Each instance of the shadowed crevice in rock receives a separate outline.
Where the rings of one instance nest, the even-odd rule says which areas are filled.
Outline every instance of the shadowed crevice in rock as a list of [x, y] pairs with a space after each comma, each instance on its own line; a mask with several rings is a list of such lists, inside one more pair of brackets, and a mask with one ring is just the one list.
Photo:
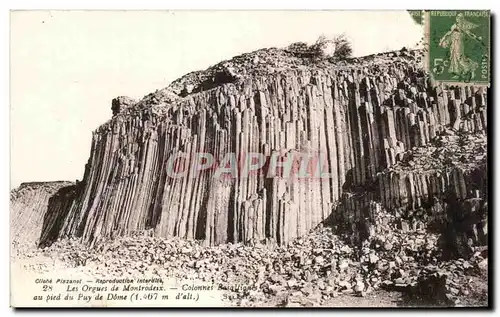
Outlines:
[[43, 220], [42, 229], [39, 241], [39, 247], [47, 247], [59, 238], [60, 231], [64, 221], [74, 202], [76, 195], [77, 185], [71, 185], [60, 189], [52, 196], [48, 200], [47, 212], [45, 214]]
[[49, 201], [60, 189], [72, 186], [73, 182], [63, 181], [57, 181], [53, 182], [35, 182], [23, 183], [17, 188], [11, 191], [10, 200], [10, 229], [11, 243], [21, 248], [25, 247], [27, 248], [38, 245], [43, 229], [44, 220], [48, 211]]

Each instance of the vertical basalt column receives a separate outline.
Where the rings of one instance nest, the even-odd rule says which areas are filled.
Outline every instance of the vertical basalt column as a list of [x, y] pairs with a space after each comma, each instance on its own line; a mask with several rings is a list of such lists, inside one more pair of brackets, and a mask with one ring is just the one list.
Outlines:
[[[401, 62], [399, 66], [390, 63], [381, 70], [376, 67], [315, 70], [298, 69], [277, 74], [249, 77], [237, 84], [228, 83], [181, 98], [177, 101], [159, 106], [164, 111], [157, 115], [151, 108], [120, 113], [93, 133], [92, 147], [82, 186], [61, 222], [59, 236], [77, 236], [90, 243], [138, 230], [153, 229], [157, 236], [207, 240], [207, 244], [258, 241], [268, 238], [283, 243], [303, 234], [330, 216], [345, 193], [371, 187], [372, 195], [388, 208], [396, 208], [405, 205], [415, 208], [428, 201], [434, 191], [439, 193], [442, 181], [448, 187], [454, 184], [456, 193], [466, 198], [467, 185], [458, 171], [444, 181], [437, 176], [399, 175], [381, 172], [395, 165], [413, 148], [426, 145], [446, 127], [467, 131], [486, 132], [486, 91], [467, 88], [451, 91], [442, 87], [430, 88], [419, 69]], [[214, 176], [217, 165], [228, 153], [234, 153], [238, 159], [250, 153], [261, 153], [268, 159], [274, 153], [294, 153], [323, 156], [323, 171], [332, 175], [327, 179], [288, 179], [277, 176], [268, 178], [262, 169], [245, 177], [226, 175], [218, 180]], [[200, 152], [213, 155], [215, 163], [212, 168], [199, 172], [190, 168]], [[169, 158], [177, 154], [185, 155], [184, 159], [178, 159], [173, 166], [185, 170], [182, 177], [172, 177], [168, 164]], [[243, 167], [239, 160], [238, 171]]]

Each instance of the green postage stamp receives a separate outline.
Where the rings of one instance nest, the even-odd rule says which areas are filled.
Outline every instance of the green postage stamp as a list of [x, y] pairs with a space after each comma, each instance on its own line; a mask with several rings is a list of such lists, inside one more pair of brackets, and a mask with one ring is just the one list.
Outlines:
[[490, 10], [462, 10], [448, 11], [430, 10], [425, 12], [426, 40], [428, 45], [427, 60], [429, 71], [436, 82], [452, 84], [460, 84], [489, 85], [491, 69], [490, 64]]

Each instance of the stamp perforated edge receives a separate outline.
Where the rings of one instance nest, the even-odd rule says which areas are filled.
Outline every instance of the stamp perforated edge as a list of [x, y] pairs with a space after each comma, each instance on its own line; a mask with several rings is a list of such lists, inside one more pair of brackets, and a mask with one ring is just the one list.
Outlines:
[[464, 87], [467, 86], [472, 86], [489, 88], [491, 83], [491, 32], [491, 10], [484, 10], [489, 11], [490, 15], [489, 14], [490, 21], [488, 31], [489, 40], [490, 42], [488, 46], [488, 53], [490, 76], [488, 83], [480, 82], [460, 82], [450, 81], [436, 80], [433, 76], [430, 66], [431, 65], [430, 60], [430, 12], [435, 10], [423, 10], [424, 38], [424, 44], [425, 56], [423, 64], [424, 64], [424, 68], [428, 73], [433, 84], [433, 85], [454, 86]]

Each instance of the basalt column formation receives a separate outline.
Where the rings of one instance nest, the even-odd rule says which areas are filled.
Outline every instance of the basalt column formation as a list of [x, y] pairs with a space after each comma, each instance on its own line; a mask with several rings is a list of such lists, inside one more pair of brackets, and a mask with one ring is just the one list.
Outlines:
[[[485, 186], [467, 179], [473, 167], [440, 166], [426, 173], [403, 168], [420, 149], [430, 147], [436, 139], [449, 132], [485, 136], [487, 123], [487, 90], [475, 87], [446, 87], [433, 84], [422, 68], [420, 52], [414, 51], [394, 52], [340, 62], [316, 62], [295, 57], [283, 50], [270, 49], [254, 52], [217, 65], [205, 71], [188, 74], [165, 89], [149, 95], [139, 102], [123, 97], [113, 100], [113, 118], [93, 132], [90, 156], [82, 182], [77, 185], [73, 199], [48, 218], [40, 236], [42, 245], [63, 237], [79, 237], [86, 243], [93, 244], [106, 239], [140, 230], [152, 230], [156, 236], [206, 240], [207, 244], [269, 240], [284, 243], [307, 232], [326, 219], [345, 222], [359, 214], [359, 210], [347, 207], [346, 197], [362, 193], [370, 199], [380, 202], [389, 210], [411, 210], [430, 205], [437, 193], [440, 198], [451, 187], [459, 199], [486, 197]], [[208, 153], [219, 160], [228, 154], [261, 153], [267, 157], [277, 153], [325, 153], [325, 172], [332, 174], [329, 179], [269, 177], [263, 173], [254, 173], [246, 177], [213, 177], [216, 170], [188, 171], [184, 177], [170, 177], [167, 161], [173, 154], [186, 153], [186, 166], [200, 153]]]

